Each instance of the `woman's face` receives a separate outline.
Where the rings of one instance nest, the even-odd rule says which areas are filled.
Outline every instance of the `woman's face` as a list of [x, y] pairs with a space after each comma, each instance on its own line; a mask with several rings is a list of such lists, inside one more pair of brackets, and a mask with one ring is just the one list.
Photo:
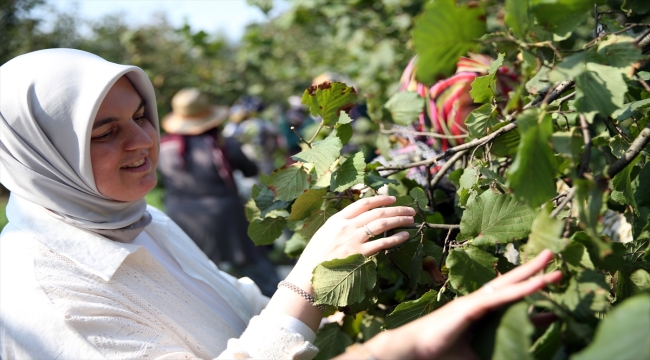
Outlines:
[[159, 152], [158, 135], [156, 130], [149, 120], [144, 117], [144, 101], [124, 75], [113, 86], [109, 91], [101, 104], [94, 122], [91, 134], [91, 144], [90, 148], [93, 173], [98, 191], [103, 195], [119, 201], [134, 201], [143, 198], [149, 191], [155, 187], [157, 181], [156, 174]]

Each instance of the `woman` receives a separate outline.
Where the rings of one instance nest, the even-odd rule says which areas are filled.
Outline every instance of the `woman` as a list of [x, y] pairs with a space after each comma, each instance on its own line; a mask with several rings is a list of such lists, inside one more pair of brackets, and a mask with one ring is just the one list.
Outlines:
[[238, 141], [233, 138], [224, 138], [219, 128], [229, 115], [226, 107], [211, 106], [206, 95], [195, 88], [187, 88], [178, 92], [172, 99], [172, 112], [162, 119], [161, 124], [167, 135], [162, 138], [159, 169], [166, 189], [165, 204], [167, 215], [184, 230], [210, 259], [221, 268], [226, 268], [231, 274], [250, 277], [267, 297], [273, 295], [279, 281], [273, 265], [266, 256], [266, 248], [256, 247], [247, 234], [248, 225], [243, 204], [240, 199], [233, 171], [238, 169], [246, 177], [257, 176], [257, 166], [244, 154]]
[[[0, 348], [2, 358], [93, 358], [312, 358], [317, 350], [311, 343], [323, 313], [312, 305], [311, 272], [319, 262], [356, 253], [368, 255], [403, 242], [407, 237], [406, 232], [369, 242], [365, 226], [374, 234], [413, 223], [413, 210], [405, 207], [378, 208], [395, 202], [394, 197], [376, 197], [358, 201], [331, 218], [314, 236], [297, 264], [270, 301], [247, 279], [237, 280], [218, 270], [175, 223], [161, 212], [144, 204], [144, 195], [155, 186], [159, 143], [157, 115], [153, 87], [140, 68], [113, 64], [89, 53], [67, 49], [50, 49], [19, 56], [0, 68], [0, 181], [12, 192], [7, 209], [9, 222], [0, 236]], [[385, 354], [387, 358], [440, 355], [453, 344], [469, 322], [491, 308], [533, 292], [560, 277], [555, 273], [523, 282], [551, 259], [548, 251], [534, 261], [493, 281], [483, 294], [467, 296], [444, 307], [452, 311], [437, 312], [401, 328], [383, 333], [362, 349], [351, 349], [345, 356], [360, 357], [362, 352]], [[387, 349], [381, 338], [391, 336], [400, 344]]]

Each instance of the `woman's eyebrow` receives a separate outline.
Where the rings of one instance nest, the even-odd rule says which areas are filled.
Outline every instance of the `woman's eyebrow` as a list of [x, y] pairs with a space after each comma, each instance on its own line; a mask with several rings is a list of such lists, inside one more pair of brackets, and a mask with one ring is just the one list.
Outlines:
[[118, 118], [114, 117], [109, 117], [101, 120], [95, 121], [93, 125], [93, 129], [95, 129], [110, 123], [118, 121]]
[[146, 104], [146, 101], [143, 99], [142, 99], [136, 111], [136, 112], [143, 108]]

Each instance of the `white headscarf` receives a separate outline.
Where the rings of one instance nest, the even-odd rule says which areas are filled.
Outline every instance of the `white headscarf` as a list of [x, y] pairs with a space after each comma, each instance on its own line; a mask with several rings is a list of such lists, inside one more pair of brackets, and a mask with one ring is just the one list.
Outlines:
[[93, 174], [90, 153], [91, 131], [96, 114], [106, 94], [121, 76], [126, 75], [145, 102], [145, 115], [158, 130], [158, 117], [153, 86], [144, 71], [138, 67], [115, 64], [87, 52], [70, 49], [49, 49], [29, 53], [15, 58], [0, 67], [0, 182], [17, 196], [48, 209], [61, 219], [78, 227], [101, 233], [105, 230], [132, 228], [134, 223], [141, 223], [146, 213], [145, 199], [131, 202], [116, 201], [99, 193]]

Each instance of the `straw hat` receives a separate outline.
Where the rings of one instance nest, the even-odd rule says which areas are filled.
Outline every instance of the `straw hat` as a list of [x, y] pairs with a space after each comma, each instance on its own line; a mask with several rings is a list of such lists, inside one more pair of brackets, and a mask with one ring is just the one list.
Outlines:
[[197, 135], [205, 132], [220, 125], [228, 118], [229, 112], [228, 107], [222, 106], [211, 106], [206, 95], [196, 88], [188, 88], [179, 91], [172, 99], [172, 112], [163, 118], [161, 125], [166, 132], [171, 134], [192, 135]]

